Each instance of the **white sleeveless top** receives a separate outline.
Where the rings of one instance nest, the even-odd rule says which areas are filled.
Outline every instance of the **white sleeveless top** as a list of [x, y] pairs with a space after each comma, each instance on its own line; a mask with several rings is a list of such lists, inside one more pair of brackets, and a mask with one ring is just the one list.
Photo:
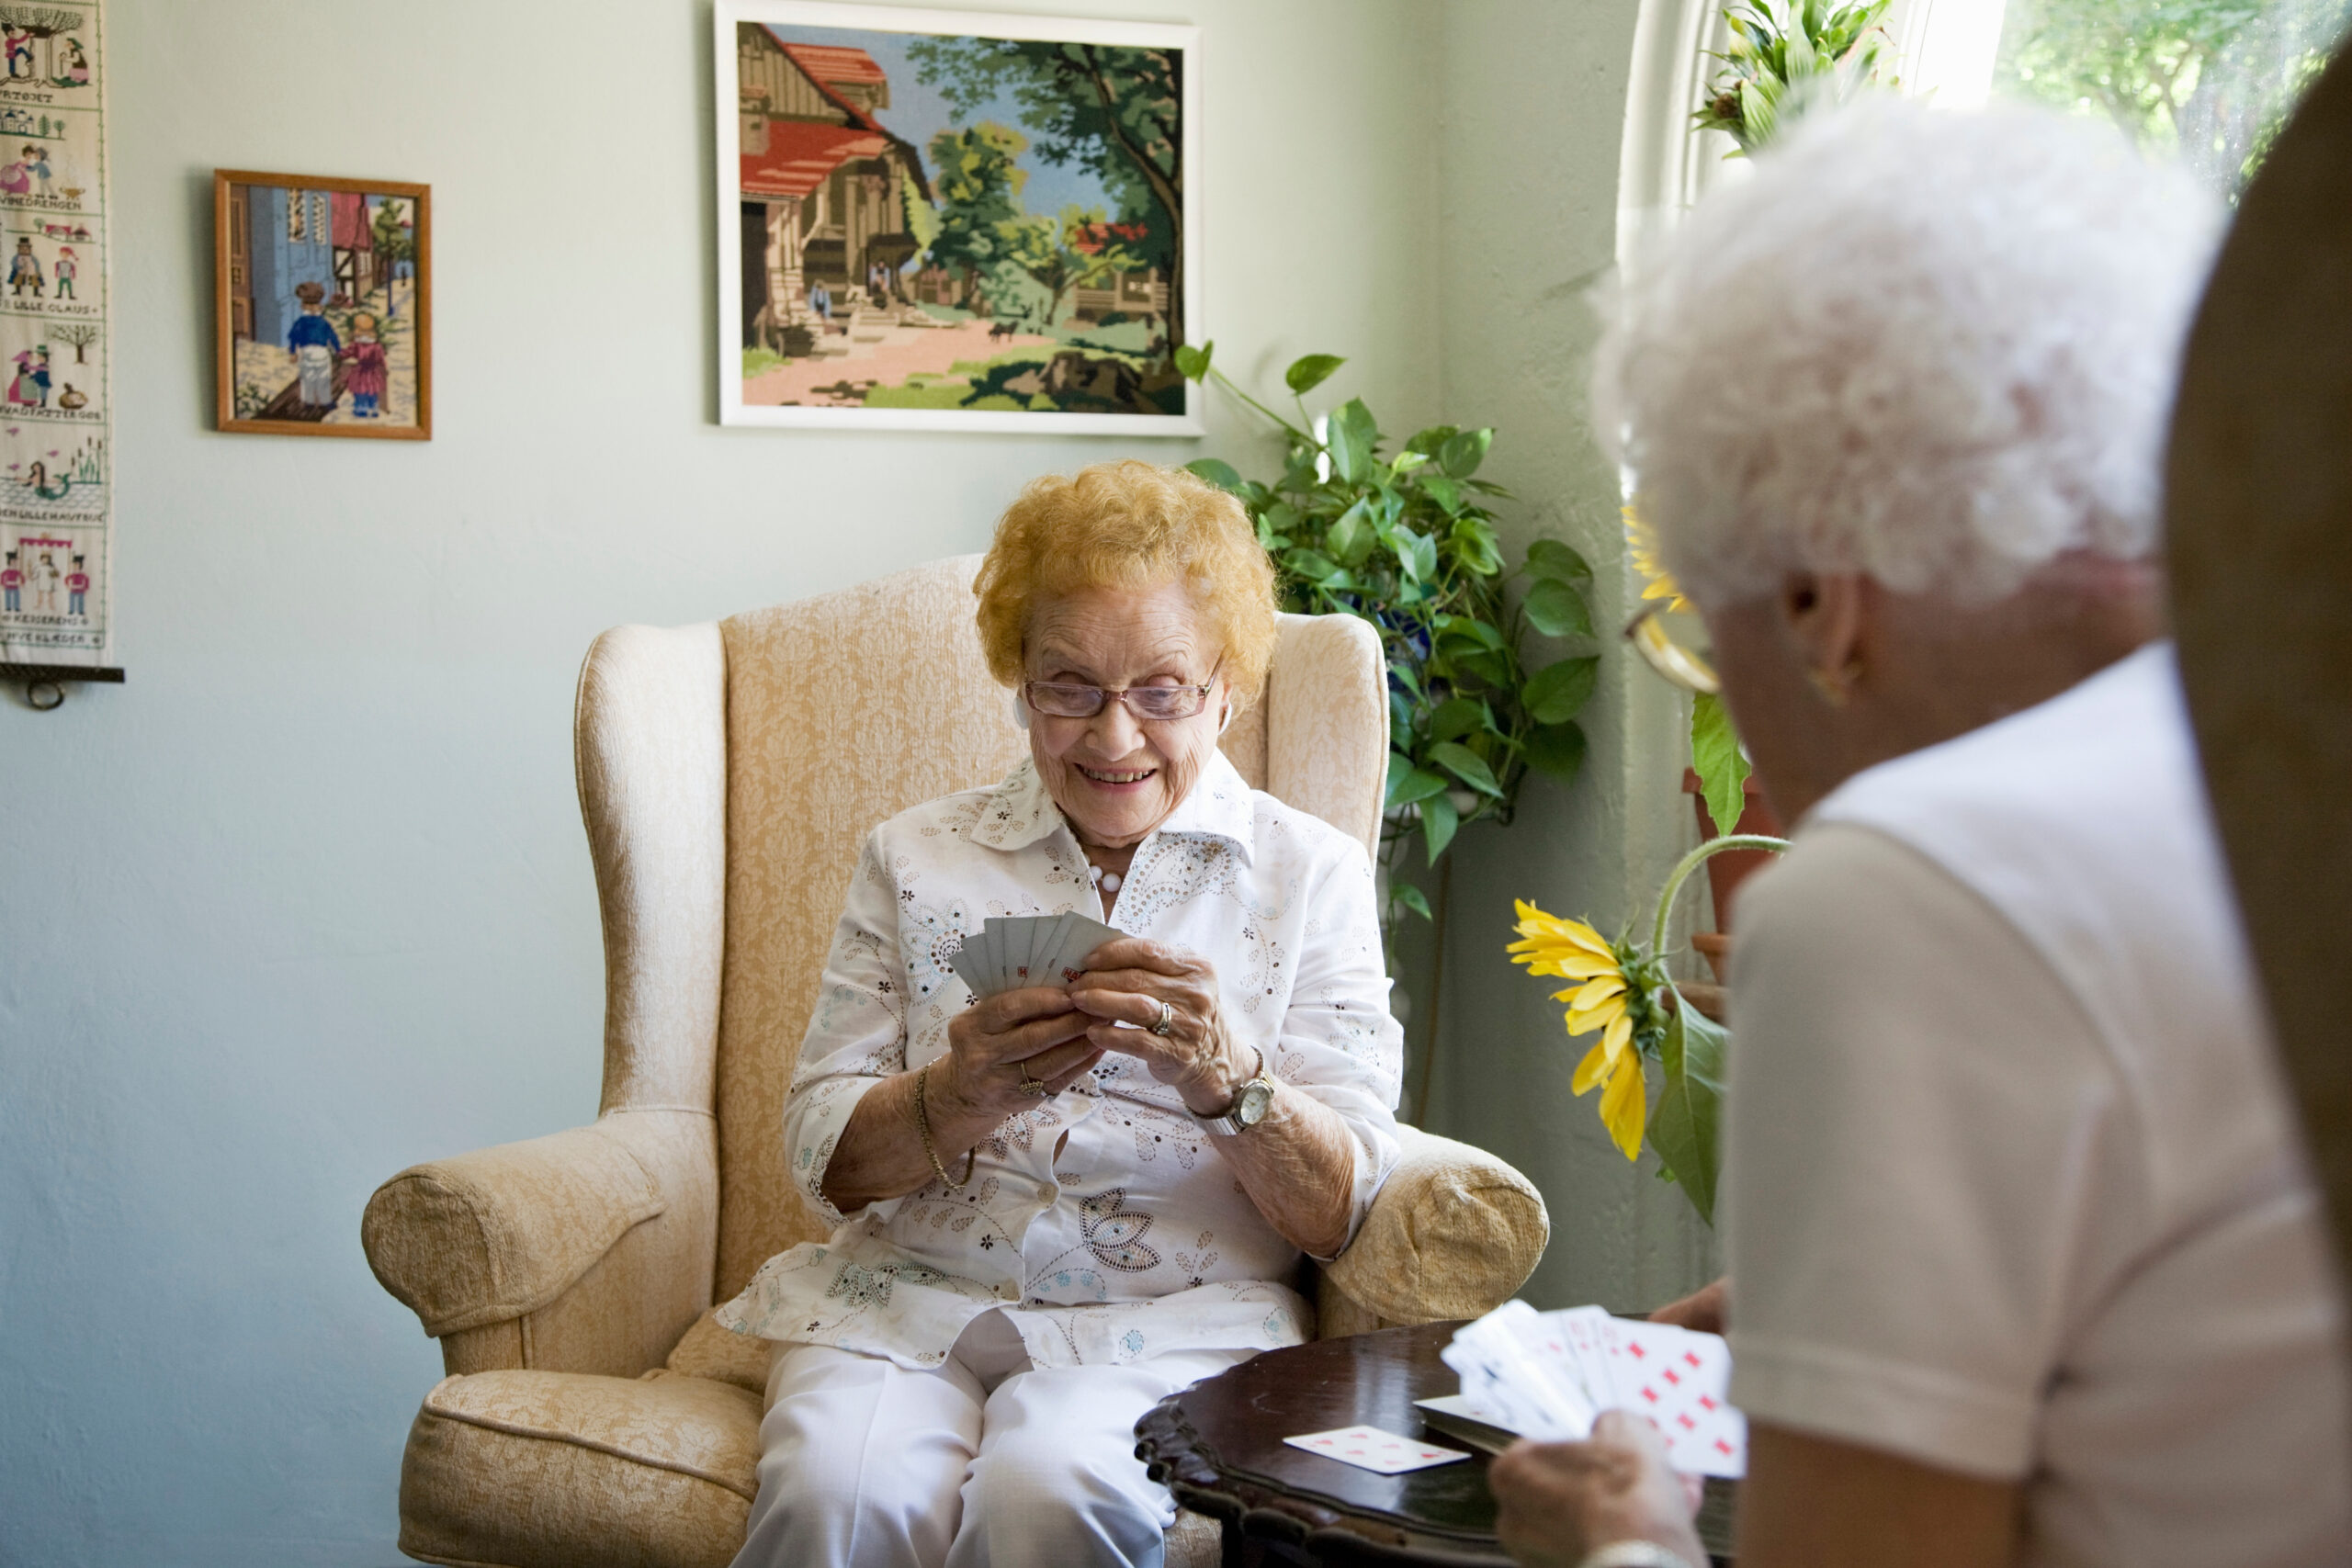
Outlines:
[[1811, 813], [1791, 853], [1742, 896], [1722, 1221], [1734, 1286], [1735, 1397], [1752, 1419], [1885, 1450], [1943, 1468], [2022, 1482], [2027, 1495], [2022, 1563], [2251, 1568], [2352, 1562], [2352, 1412], [2323, 1210], [2308, 1176], [2206, 805], [2169, 646], [2157, 644], [2030, 711], [1856, 775]]

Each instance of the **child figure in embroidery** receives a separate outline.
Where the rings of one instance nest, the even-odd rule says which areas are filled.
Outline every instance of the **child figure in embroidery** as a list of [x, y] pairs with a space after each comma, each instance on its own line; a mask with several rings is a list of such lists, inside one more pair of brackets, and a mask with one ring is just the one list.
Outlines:
[[354, 317], [351, 325], [353, 340], [344, 355], [353, 362], [347, 385], [353, 398], [352, 417], [371, 420], [381, 418], [381, 400], [388, 388], [388, 362], [386, 350], [379, 337], [377, 319], [371, 314], [363, 312]]
[[70, 246], [61, 246], [52, 271], [55, 288], [55, 298], [60, 300], [77, 298], [74, 292], [74, 282], [78, 275], [78, 265], [74, 249]]
[[85, 557], [77, 554], [71, 557], [71, 569], [63, 581], [69, 595], [69, 615], [82, 615], [85, 614], [86, 596], [91, 581], [85, 570]]
[[6, 552], [5, 564], [0, 564], [0, 609], [7, 613], [18, 613], [22, 609], [21, 595], [27, 576], [18, 565], [18, 553], [13, 549]]
[[297, 360], [300, 400], [308, 408], [332, 407], [337, 396], [334, 382], [334, 360], [343, 353], [342, 340], [323, 315], [324, 288], [314, 280], [299, 283], [295, 291], [302, 311], [288, 328], [288, 345]]

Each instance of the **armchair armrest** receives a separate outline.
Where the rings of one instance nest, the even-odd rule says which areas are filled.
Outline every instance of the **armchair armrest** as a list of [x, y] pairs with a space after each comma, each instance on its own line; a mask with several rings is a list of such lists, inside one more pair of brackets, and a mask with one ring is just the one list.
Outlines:
[[415, 1312], [435, 1338], [524, 1316], [551, 1303], [600, 1260], [626, 1233], [667, 1208], [660, 1182], [622, 1139], [597, 1124], [412, 1167], [382, 1185], [368, 1201], [361, 1237], [372, 1269], [386, 1291]]
[[1399, 1125], [1403, 1152], [1351, 1247], [1324, 1270], [1326, 1282], [1383, 1323], [1411, 1324], [1478, 1316], [1509, 1300], [1535, 1269], [1549, 1238], [1548, 1214], [1535, 1187], [1507, 1163], [1481, 1149]]

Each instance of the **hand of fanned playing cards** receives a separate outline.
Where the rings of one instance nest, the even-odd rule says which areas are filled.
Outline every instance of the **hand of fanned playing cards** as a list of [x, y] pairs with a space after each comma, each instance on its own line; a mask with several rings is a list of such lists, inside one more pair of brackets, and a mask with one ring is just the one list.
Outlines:
[[1065, 986], [1085, 971], [1083, 961], [1096, 947], [1128, 934], [1076, 912], [1054, 916], [989, 918], [950, 960], [950, 966], [978, 998], [1007, 990], [1041, 986]]
[[1463, 1327], [1440, 1355], [1462, 1377], [1462, 1397], [1494, 1414], [1493, 1424], [1542, 1441], [1579, 1440], [1589, 1436], [1598, 1414], [1617, 1407], [1648, 1416], [1663, 1434], [1672, 1466], [1686, 1473], [1734, 1477], [1744, 1473], [1747, 1447], [1746, 1419], [1727, 1400], [1732, 1359], [1721, 1336], [1614, 1317], [1598, 1305], [1542, 1313], [1517, 1300]]

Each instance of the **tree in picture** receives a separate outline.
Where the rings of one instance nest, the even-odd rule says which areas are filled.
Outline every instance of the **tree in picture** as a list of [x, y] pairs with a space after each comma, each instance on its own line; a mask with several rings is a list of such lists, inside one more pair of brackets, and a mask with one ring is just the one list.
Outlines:
[[[1302, 400], [1345, 362], [1338, 356], [1312, 354], [1291, 364], [1284, 378], [1298, 411], [1295, 423], [1267, 407], [1215, 368], [1212, 344], [1178, 348], [1177, 367], [1193, 381], [1212, 380], [1279, 427], [1285, 442], [1285, 468], [1272, 484], [1244, 479], [1228, 463], [1203, 458], [1189, 467], [1241, 500], [1276, 568], [1286, 611], [1359, 615], [1379, 633], [1388, 664], [1391, 743], [1381, 854], [1390, 901], [1384, 919], [1391, 935], [1404, 911], [1433, 919], [1426, 896], [1394, 872], [1407, 843], [1418, 837], [1434, 867], [1466, 822], [1509, 822], [1531, 770], [1572, 782], [1584, 761], [1586, 737], [1577, 719], [1596, 682], [1599, 657], [1581, 653], [1530, 668], [1526, 635], [1584, 640], [1594, 634], [1585, 592], [1592, 572], [1578, 552], [1557, 539], [1537, 538], [1517, 568], [1508, 565], [1487, 499], [1510, 499], [1503, 487], [1477, 477], [1495, 433], [1442, 425], [1420, 431], [1390, 450], [1373, 413], [1359, 398], [1341, 405], [1319, 434]], [[1505, 589], [1523, 578], [1527, 590], [1515, 606]]]

